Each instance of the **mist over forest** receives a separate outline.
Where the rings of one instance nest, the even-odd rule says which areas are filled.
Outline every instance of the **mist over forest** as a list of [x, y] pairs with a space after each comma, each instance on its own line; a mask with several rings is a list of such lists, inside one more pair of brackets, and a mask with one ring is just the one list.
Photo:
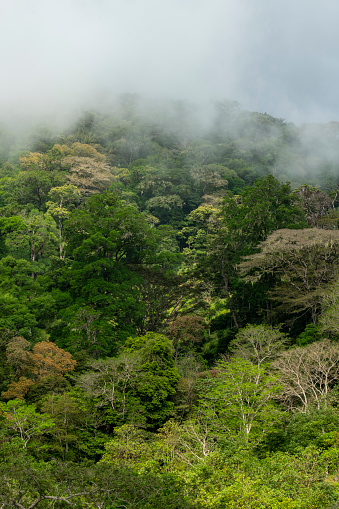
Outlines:
[[171, 0], [61, 0], [57, 3], [42, 0], [0, 0], [0, 54], [2, 74], [0, 82], [0, 507], [4, 509], [47, 509], [67, 507], [96, 509], [335, 509], [339, 507], [339, 113], [337, 95], [339, 3], [332, 0], [274, 0]]
[[271, 115], [242, 109], [237, 101], [225, 100], [199, 104], [182, 100], [147, 100], [135, 93], [117, 95], [110, 108], [90, 109], [71, 116], [58, 125], [40, 124], [3, 125], [0, 138], [0, 497], [3, 508], [53, 507], [73, 503], [78, 507], [223, 509], [231, 507], [331, 509], [339, 502], [337, 438], [339, 359], [338, 335], [339, 171], [338, 122], [296, 125]]
[[[137, 159], [153, 160], [158, 136], [166, 138], [158, 145], [185, 151], [188, 145], [197, 143], [206, 148], [206, 153], [196, 164], [221, 164], [229, 167], [229, 159], [242, 159], [252, 165], [260, 175], [272, 174], [282, 181], [290, 181], [293, 188], [305, 183], [326, 189], [335, 188], [338, 174], [339, 152], [338, 146], [339, 122], [333, 121], [325, 123], [304, 123], [299, 126], [282, 118], [276, 118], [268, 113], [262, 113], [244, 110], [237, 101], [228, 100], [199, 103], [181, 100], [151, 100], [134, 93], [111, 95], [105, 107], [83, 110], [70, 109], [60, 117], [48, 116], [38, 120], [34, 115], [2, 123], [0, 134], [0, 162], [15, 161], [19, 154], [26, 150], [45, 151], [75, 131], [79, 140], [98, 144], [110, 152], [109, 161], [112, 166], [127, 166]], [[118, 143], [125, 144], [129, 155], [122, 156], [121, 149], [116, 149]], [[84, 135], [79, 134], [82, 128]]]

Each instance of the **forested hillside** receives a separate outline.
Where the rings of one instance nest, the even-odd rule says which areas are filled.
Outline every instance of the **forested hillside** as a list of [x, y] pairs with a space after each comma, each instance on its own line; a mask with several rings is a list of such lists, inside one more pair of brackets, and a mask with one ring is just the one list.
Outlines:
[[298, 126], [266, 114], [243, 111], [232, 101], [201, 107], [182, 102], [145, 104], [136, 95], [122, 95], [112, 112], [85, 112], [70, 126], [57, 130], [42, 126], [26, 130], [0, 129], [0, 457], [0, 507], [25, 509], [61, 507], [128, 509], [306, 509], [339, 507], [339, 203], [339, 122]]

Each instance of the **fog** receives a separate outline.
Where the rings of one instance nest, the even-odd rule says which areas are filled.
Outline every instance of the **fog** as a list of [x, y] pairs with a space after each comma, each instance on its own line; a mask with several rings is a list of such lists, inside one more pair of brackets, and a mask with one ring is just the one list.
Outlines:
[[337, 22], [339, 13], [339, 3], [334, 0], [273, 0], [99, 0], [0, 0], [0, 51], [1, 65], [0, 96], [1, 120], [14, 123], [43, 116], [50, 121], [64, 119], [73, 111], [91, 108], [108, 108], [117, 93], [136, 93], [148, 98], [184, 100], [201, 103], [226, 99], [238, 101], [243, 109], [264, 112], [300, 124], [304, 122], [326, 122], [339, 119], [339, 105], [337, 100], [338, 54]]

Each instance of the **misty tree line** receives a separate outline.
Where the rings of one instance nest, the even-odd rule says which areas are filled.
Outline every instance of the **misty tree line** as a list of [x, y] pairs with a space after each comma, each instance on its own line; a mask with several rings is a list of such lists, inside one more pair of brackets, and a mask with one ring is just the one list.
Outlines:
[[339, 175], [338, 124], [294, 126], [269, 115], [243, 111], [233, 102], [216, 103], [203, 117], [197, 107], [180, 102], [145, 107], [136, 96], [125, 95], [113, 113], [86, 112], [74, 125], [55, 134], [47, 128], [35, 129], [23, 138], [4, 129], [0, 137], [0, 342], [2, 361], [0, 369], [1, 470], [0, 497], [2, 507], [174, 508], [335, 508], [338, 504], [338, 379], [339, 375], [338, 252], [339, 246], [338, 181]]

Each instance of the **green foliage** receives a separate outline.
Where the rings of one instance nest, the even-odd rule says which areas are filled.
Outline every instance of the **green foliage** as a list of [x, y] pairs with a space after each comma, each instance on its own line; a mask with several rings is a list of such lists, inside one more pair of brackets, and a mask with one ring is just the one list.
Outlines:
[[172, 414], [174, 406], [172, 397], [175, 393], [179, 378], [177, 370], [174, 364], [172, 344], [168, 339], [159, 334], [149, 332], [144, 336], [127, 339], [124, 352], [115, 358], [91, 362], [91, 371], [80, 376], [79, 386], [83, 388], [88, 396], [95, 397], [99, 407], [103, 407], [106, 417], [110, 423], [116, 426], [125, 423], [152, 428], [156, 428], [161, 424]]
[[[339, 504], [338, 387], [338, 337], [337, 238], [338, 220], [337, 171], [339, 158], [336, 123], [299, 128], [267, 114], [247, 112], [231, 101], [213, 104], [208, 127], [199, 121], [199, 108], [179, 101], [149, 109], [136, 95], [126, 94], [118, 99], [115, 113], [86, 112], [75, 125], [57, 136], [43, 127], [22, 141], [4, 130], [0, 132], [0, 379], [3, 401], [0, 405], [0, 507], [56, 507], [148, 509], [246, 508], [289, 509], [334, 508]], [[316, 188], [317, 168], [322, 175]]]
[[51, 394], [45, 397], [41, 409], [44, 415], [50, 415], [56, 426], [50, 431], [53, 439], [49, 441], [49, 449], [51, 453], [61, 457], [64, 460], [76, 460], [81, 452], [81, 442], [77, 432], [78, 429], [86, 430], [93, 433], [93, 410], [88, 402], [80, 396], [74, 391], [58, 394], [60, 395]]
[[219, 435], [223, 435], [227, 438], [249, 442], [259, 443], [263, 438], [282, 418], [282, 413], [274, 402], [282, 392], [278, 378], [266, 372], [264, 368], [259, 365], [254, 365], [250, 361], [239, 358], [235, 358], [229, 362], [225, 359], [218, 361], [214, 370], [201, 382], [200, 393], [200, 399], [198, 407], [207, 420], [212, 430]]
[[35, 507], [50, 508], [72, 504], [76, 507], [89, 509], [94, 506], [116, 508], [125, 507], [129, 509], [160, 509], [164, 507], [173, 508], [194, 509], [184, 493], [179, 481], [175, 475], [139, 474], [130, 468], [103, 464], [97, 465], [78, 465], [74, 463], [53, 461], [48, 463], [36, 460], [29, 455], [20, 453], [14, 446], [6, 444], [2, 451], [2, 457], [3, 461], [0, 465], [0, 501], [4, 507]]
[[226, 197], [223, 207], [223, 216], [229, 230], [230, 234], [250, 246], [254, 246], [265, 239], [271, 232], [280, 228], [292, 228], [299, 224], [302, 227], [306, 226], [301, 209], [294, 205], [291, 195], [290, 183], [282, 184], [270, 174], [268, 177], [256, 180], [253, 186], [244, 188], [240, 200], [230, 197]]
[[147, 259], [152, 242], [152, 231], [145, 218], [132, 206], [120, 201], [114, 193], [91, 196], [79, 210], [73, 211], [65, 225], [65, 236], [67, 243], [67, 250], [74, 260], [71, 266], [63, 269], [64, 284], [61, 290], [68, 290], [74, 303], [69, 309], [60, 311], [60, 316], [65, 328], [63, 334], [65, 338], [60, 344], [74, 351], [80, 348], [97, 357], [115, 352], [121, 338], [134, 332], [139, 324], [143, 313], [143, 304], [140, 300], [139, 285], [143, 282], [141, 277], [136, 268]]
[[313, 324], [307, 324], [306, 328], [305, 329], [298, 337], [296, 343], [299, 346], [305, 346], [315, 341], [319, 341], [321, 339], [321, 335], [319, 327], [318, 327]]
[[6, 404], [2, 403], [0, 409], [2, 420], [2, 430], [5, 436], [18, 436], [22, 443], [22, 447], [26, 449], [30, 441], [36, 437], [41, 436], [42, 434], [50, 432], [54, 429], [55, 423], [54, 419], [49, 415], [42, 415], [36, 412], [36, 405], [26, 405], [22, 400], [16, 399], [7, 402]]
[[31, 262], [21, 259], [17, 260], [11, 256], [6, 256], [0, 260], [0, 328], [14, 331], [14, 334], [21, 335], [29, 339], [32, 335], [33, 331], [38, 334], [40, 329], [45, 327], [51, 319], [53, 315], [54, 298], [49, 294], [45, 292], [43, 287], [38, 280], [31, 276], [38, 271], [38, 267]]
[[5, 242], [6, 236], [15, 232], [21, 230], [26, 227], [21, 217], [16, 216], [11, 217], [0, 217], [0, 258], [6, 254], [7, 254], [7, 250]]
[[311, 408], [309, 414], [301, 413], [296, 413], [286, 425], [282, 444], [282, 448], [286, 451], [296, 454], [303, 448], [314, 446], [318, 449], [323, 451], [327, 451], [338, 446], [336, 433], [337, 433], [339, 417], [336, 409], [331, 406], [327, 406], [319, 410]]
[[101, 460], [104, 463], [106, 463], [118, 465], [122, 463], [131, 465], [133, 467], [143, 459], [148, 456], [150, 456], [150, 452], [145, 439], [145, 432], [133, 425], [129, 424], [125, 424], [118, 428], [114, 429], [115, 438], [105, 444], [105, 452]]
[[126, 351], [130, 351], [137, 352], [140, 362], [140, 371], [132, 394], [140, 399], [145, 408], [148, 425], [150, 428], [157, 427], [172, 414], [174, 405], [171, 398], [175, 393], [179, 378], [177, 370], [174, 363], [173, 354], [173, 348], [171, 343], [165, 336], [158, 334], [149, 332], [144, 336], [135, 339], [130, 338], [126, 343]]
[[15, 232], [8, 235], [6, 242], [7, 248], [9, 253], [16, 256], [17, 258], [30, 259], [34, 262], [43, 260], [47, 264], [48, 258], [52, 258], [56, 253], [56, 248], [58, 240], [58, 234], [55, 222], [49, 214], [44, 214], [36, 210], [33, 210], [28, 214], [23, 213], [17, 218], [22, 220], [23, 227]]

